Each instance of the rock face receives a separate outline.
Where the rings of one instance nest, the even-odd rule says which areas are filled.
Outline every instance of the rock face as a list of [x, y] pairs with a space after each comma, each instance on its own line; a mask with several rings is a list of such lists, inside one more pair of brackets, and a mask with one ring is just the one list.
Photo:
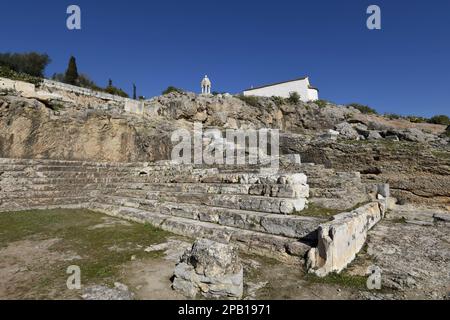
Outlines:
[[195, 242], [190, 250], [187, 250], [176, 267], [174, 273], [173, 289], [177, 290], [190, 297], [194, 298], [196, 295], [201, 294], [205, 297], [210, 298], [223, 298], [240, 299], [243, 294], [243, 268], [237, 253], [236, 249], [229, 245], [224, 244], [205, 239], [200, 239]]
[[358, 132], [353, 128], [353, 126], [346, 122], [336, 125], [336, 129], [340, 134], [342, 136], [346, 138], [347, 139], [354, 140], [358, 140], [360, 136]]
[[[448, 161], [450, 153], [450, 137], [445, 134], [446, 126], [410, 122], [405, 120], [392, 120], [379, 116], [363, 114], [354, 108], [329, 104], [322, 106], [313, 103], [301, 103], [294, 105], [268, 98], [257, 98], [252, 104], [232, 96], [199, 96], [192, 93], [173, 93], [145, 101], [146, 110], [139, 116], [128, 113], [116, 103], [87, 96], [76, 97], [69, 91], [66, 98], [77, 103], [27, 98], [24, 94], [0, 91], [0, 157], [9, 158], [75, 160], [116, 162], [155, 161], [170, 159], [173, 145], [170, 138], [173, 131], [182, 128], [192, 130], [192, 122], [201, 122], [205, 128], [214, 127], [221, 129], [250, 129], [269, 128], [280, 129], [283, 137], [280, 141], [281, 154], [301, 154], [305, 162], [322, 164], [329, 168], [346, 171], [358, 171], [374, 182], [391, 184], [394, 197], [410, 201], [449, 205], [450, 175]], [[340, 133], [330, 131], [322, 137], [324, 132], [336, 128]], [[58, 95], [62, 96], [64, 92], [58, 91]], [[390, 137], [401, 141], [392, 141]]]

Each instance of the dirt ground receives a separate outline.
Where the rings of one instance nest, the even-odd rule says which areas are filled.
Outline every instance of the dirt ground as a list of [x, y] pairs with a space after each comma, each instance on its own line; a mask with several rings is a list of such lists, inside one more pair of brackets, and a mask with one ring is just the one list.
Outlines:
[[[185, 297], [171, 289], [171, 280], [175, 264], [186, 249], [191, 246], [192, 240], [177, 236], [145, 225], [133, 223], [85, 210], [52, 210], [0, 214], [0, 299], [141, 299], [146, 300], [185, 299]], [[443, 299], [449, 290], [450, 251], [447, 225], [423, 225], [399, 223], [398, 213], [375, 227], [370, 234], [368, 244], [347, 271], [321, 279], [305, 273], [300, 266], [290, 266], [268, 258], [241, 253], [244, 268], [244, 299]], [[366, 286], [366, 268], [374, 263], [383, 269], [384, 288], [378, 292], [369, 291]], [[73, 265], [81, 267], [81, 290], [68, 290], [66, 283], [69, 276], [66, 272], [68, 267]], [[416, 238], [429, 237], [418, 246]]]

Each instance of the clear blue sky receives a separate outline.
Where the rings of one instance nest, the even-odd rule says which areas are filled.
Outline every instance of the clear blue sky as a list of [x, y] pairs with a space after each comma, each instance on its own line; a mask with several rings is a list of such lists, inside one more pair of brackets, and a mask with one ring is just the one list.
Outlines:
[[[13, 52], [36, 51], [48, 53], [53, 59], [46, 72], [48, 76], [65, 70], [70, 55], [76, 55], [79, 71], [87, 74], [100, 85], [106, 86], [108, 78], [113, 79], [115, 85], [131, 92], [132, 81], [137, 84], [138, 94], [149, 97], [159, 94], [170, 84], [198, 93], [200, 80], [207, 73], [213, 82], [213, 90], [235, 93], [249, 87], [309, 75], [313, 85], [319, 87], [321, 98], [341, 103], [358, 102], [370, 105], [381, 112], [430, 116], [437, 114], [450, 114], [450, 0], [371, 0], [306, 0], [287, 1], [223, 0], [119, 1], [94, 0], [52, 1], [47, 0], [33, 1], [16, 0], [3, 3], [0, 21], [0, 52]], [[82, 31], [69, 31], [66, 27], [66, 7], [71, 4], [80, 5], [82, 12]], [[371, 31], [366, 28], [366, 10], [369, 4], [378, 4], [382, 10], [382, 31]]]

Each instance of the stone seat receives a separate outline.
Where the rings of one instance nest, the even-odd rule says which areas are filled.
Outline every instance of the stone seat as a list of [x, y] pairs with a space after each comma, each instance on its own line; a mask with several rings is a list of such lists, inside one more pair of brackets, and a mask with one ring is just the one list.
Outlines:
[[114, 183], [102, 185], [102, 189], [111, 192], [123, 190], [129, 190], [140, 196], [145, 196], [147, 192], [153, 192], [157, 191], [162, 192], [177, 192], [194, 193], [217, 194], [242, 195], [248, 195], [274, 197], [287, 198], [296, 198], [300, 197], [304, 198], [308, 197], [309, 191], [309, 187], [305, 185], [256, 184], [244, 184], [202, 183]]
[[266, 213], [244, 210], [239, 210], [203, 205], [195, 205], [186, 203], [164, 202], [135, 198], [127, 198], [109, 195], [101, 195], [95, 202], [122, 207], [128, 207], [150, 211], [165, 215], [181, 217], [188, 219], [214, 223], [220, 225], [261, 232], [288, 237], [297, 238], [314, 239], [315, 231], [320, 224], [326, 221], [326, 219], [312, 217], [292, 216]]
[[235, 195], [213, 194], [198, 193], [176, 192], [166, 192], [152, 191], [134, 190], [122, 189], [114, 192], [113, 195], [132, 198], [142, 198], [164, 202], [168, 201], [173, 202], [186, 203], [200, 205], [204, 205], [234, 209], [248, 210], [280, 214], [291, 214], [295, 212], [299, 212], [303, 210], [306, 204], [306, 198], [278, 198], [261, 196], [247, 195]]
[[89, 209], [137, 222], [148, 223], [154, 226], [173, 233], [194, 238], [202, 237], [218, 241], [230, 243], [231, 242], [238, 246], [243, 251], [259, 254], [274, 258], [291, 263], [304, 264], [305, 260], [305, 256], [311, 247], [305, 243], [293, 238], [278, 236], [265, 233], [247, 230], [224, 226], [212, 223], [178, 217], [169, 217], [166, 215], [146, 210], [105, 204], [96, 202], [90, 204]]
[[91, 201], [91, 197], [75, 196], [70, 197], [66, 197], [60, 198], [55, 197], [47, 198], [29, 198], [5, 199], [0, 199], [0, 212], [16, 211], [36, 209], [66, 208], [68, 207], [83, 208]]

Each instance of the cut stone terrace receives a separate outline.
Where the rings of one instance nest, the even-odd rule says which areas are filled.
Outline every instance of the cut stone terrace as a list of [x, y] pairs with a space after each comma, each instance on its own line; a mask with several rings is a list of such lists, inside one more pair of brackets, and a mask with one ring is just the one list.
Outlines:
[[[306, 175], [302, 173], [263, 174], [252, 169], [199, 168], [167, 162], [151, 163], [102, 163], [71, 161], [0, 159], [0, 212], [7, 212], [34, 209], [73, 208], [85, 208], [130, 220], [150, 224], [173, 233], [194, 238], [202, 237], [237, 245], [241, 250], [268, 256], [291, 263], [305, 264], [307, 253], [321, 242], [319, 235], [322, 226], [327, 225], [327, 218], [301, 216], [301, 211], [307, 206], [310, 190]], [[341, 189], [346, 187], [345, 183], [331, 182], [331, 188], [322, 188], [320, 182], [323, 177], [318, 175], [313, 192], [321, 196], [341, 196]], [[325, 262], [332, 249], [316, 251], [311, 268], [319, 268], [325, 265], [327, 272], [342, 269], [342, 265], [335, 267]], [[313, 170], [314, 165], [297, 165], [296, 169]], [[352, 182], [356, 176], [350, 175]], [[348, 181], [348, 176], [341, 181]]]

